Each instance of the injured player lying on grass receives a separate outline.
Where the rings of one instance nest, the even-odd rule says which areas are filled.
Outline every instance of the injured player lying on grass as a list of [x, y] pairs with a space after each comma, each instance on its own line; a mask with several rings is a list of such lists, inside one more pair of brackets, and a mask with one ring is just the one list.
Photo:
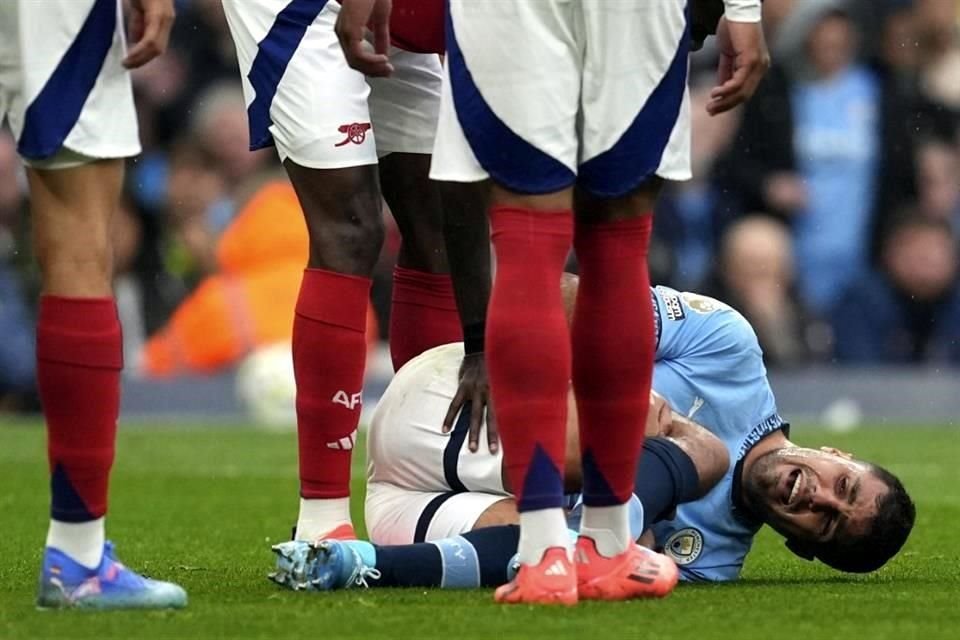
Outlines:
[[[901, 549], [914, 523], [914, 506], [899, 480], [882, 468], [832, 448], [808, 449], [789, 442], [789, 426], [779, 417], [755, 334], [745, 319], [729, 306], [708, 297], [657, 287], [652, 290], [656, 317], [657, 345], [653, 389], [669, 403], [650, 412], [647, 439], [637, 472], [633, 512], [634, 530], [639, 542], [672, 558], [685, 581], [735, 581], [757, 532], [765, 523], [785, 537], [789, 548], [802, 558], [817, 559], [841, 571], [868, 572], [879, 568]], [[498, 453], [467, 451], [464, 445], [470, 417], [461, 414], [453, 433], [443, 434], [440, 425], [456, 386], [462, 346], [445, 344], [420, 355], [397, 373], [377, 407], [368, 436], [368, 485], [366, 519], [371, 541], [288, 542], [274, 548], [278, 556], [276, 581], [300, 589], [333, 589], [357, 585], [467, 587], [496, 586], [511, 579], [518, 537], [517, 516]], [[575, 409], [568, 416], [569, 462], [566, 474], [571, 521], [579, 516]], [[571, 275], [562, 284], [571, 308], [578, 281]]]

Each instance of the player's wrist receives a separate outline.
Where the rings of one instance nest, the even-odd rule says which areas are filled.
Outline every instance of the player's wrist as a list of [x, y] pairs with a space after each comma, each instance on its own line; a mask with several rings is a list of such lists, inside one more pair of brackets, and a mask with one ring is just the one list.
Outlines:
[[485, 334], [485, 321], [483, 321], [464, 325], [463, 328], [464, 345], [465, 355], [471, 355], [484, 352], [485, 346], [484, 340]]
[[756, 23], [761, 21], [762, 15], [762, 5], [761, 0], [724, 0], [725, 9], [724, 16], [728, 22]]

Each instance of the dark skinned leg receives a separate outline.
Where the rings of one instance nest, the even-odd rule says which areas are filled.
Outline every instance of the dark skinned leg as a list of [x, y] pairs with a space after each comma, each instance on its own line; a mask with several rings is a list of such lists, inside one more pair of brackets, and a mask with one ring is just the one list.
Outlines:
[[351, 455], [361, 408], [361, 391], [366, 353], [365, 329], [369, 302], [370, 277], [382, 245], [384, 236], [377, 166], [372, 165], [326, 170], [309, 169], [289, 162], [284, 163], [304, 211], [310, 245], [308, 267], [304, 272], [293, 325], [293, 359], [297, 385], [297, 410], [301, 505], [296, 534], [299, 539], [314, 539], [350, 523], [349, 490]]
[[402, 242], [397, 262], [399, 267], [436, 274], [449, 274], [449, 268], [443, 233], [443, 211], [437, 183], [429, 179], [430, 156], [424, 154], [392, 153], [380, 159], [379, 172], [382, 193], [396, 221], [402, 237]]
[[344, 274], [366, 277], [370, 276], [382, 247], [384, 236], [377, 164], [337, 169], [309, 169], [288, 161], [284, 164], [304, 211], [310, 242], [309, 268], [322, 269]]
[[462, 334], [449, 269], [443, 231], [443, 212], [437, 183], [428, 179], [430, 156], [423, 154], [393, 153], [381, 158], [380, 173], [383, 194], [401, 231], [402, 243], [394, 273], [390, 325], [390, 347], [394, 368], [398, 369], [411, 359], [433, 347], [462, 340]]

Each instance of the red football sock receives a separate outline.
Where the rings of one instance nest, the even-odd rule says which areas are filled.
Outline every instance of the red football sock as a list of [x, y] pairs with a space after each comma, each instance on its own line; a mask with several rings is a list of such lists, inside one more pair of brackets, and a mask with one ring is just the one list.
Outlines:
[[102, 517], [106, 514], [109, 475], [114, 457], [116, 428], [120, 397], [120, 372], [122, 368], [122, 335], [113, 298], [66, 298], [44, 294], [40, 301], [37, 331], [37, 380], [47, 426], [49, 463], [51, 472], [51, 515], [53, 519], [66, 522], [84, 522]]
[[573, 382], [577, 401], [583, 469], [584, 503], [589, 506], [610, 506], [626, 502], [633, 491], [635, 472], [643, 440], [655, 350], [653, 313], [649, 283], [647, 256], [653, 216], [647, 215], [634, 219], [602, 224], [576, 225], [574, 244], [580, 268], [580, 282], [572, 330], [573, 364]]
[[349, 497], [350, 492], [350, 464], [361, 408], [361, 394], [366, 354], [365, 336], [370, 279], [317, 269], [307, 269], [304, 273], [296, 309], [293, 330], [293, 360], [297, 383], [297, 411], [301, 496], [308, 499]]
[[502, 206], [491, 209], [491, 228], [497, 263], [486, 329], [486, 350], [492, 395], [503, 445], [507, 472], [521, 512], [558, 507], [562, 504], [566, 417], [571, 365], [570, 337], [559, 286], [562, 272], [571, 245], [572, 229], [572, 212], [542, 212]]
[[444, 344], [462, 341], [462, 332], [450, 275], [429, 273], [397, 266], [394, 270], [391, 314], [389, 335], [390, 347], [394, 370], [399, 370], [406, 362], [429, 349]]

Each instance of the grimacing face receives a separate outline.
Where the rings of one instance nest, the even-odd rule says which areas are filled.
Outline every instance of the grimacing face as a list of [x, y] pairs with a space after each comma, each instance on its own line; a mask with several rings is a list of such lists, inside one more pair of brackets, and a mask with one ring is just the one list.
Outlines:
[[819, 543], [855, 539], [865, 534], [878, 513], [878, 503], [890, 489], [873, 473], [869, 464], [854, 459], [849, 454], [830, 448], [813, 449], [797, 447], [786, 447], [768, 452], [756, 460], [743, 480], [744, 497], [748, 505], [762, 517], [766, 523], [783, 535], [804, 542]]

